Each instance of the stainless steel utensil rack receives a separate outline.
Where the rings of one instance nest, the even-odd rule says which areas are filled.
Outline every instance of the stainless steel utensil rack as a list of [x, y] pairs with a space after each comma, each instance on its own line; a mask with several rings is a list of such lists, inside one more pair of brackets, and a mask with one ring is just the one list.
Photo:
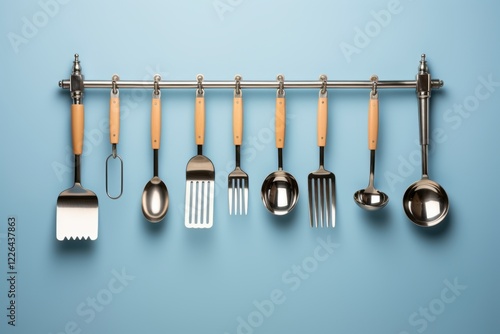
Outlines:
[[[374, 92], [381, 89], [415, 89], [419, 108], [419, 121], [421, 128], [428, 129], [429, 119], [428, 115], [431, 90], [443, 87], [443, 81], [438, 79], [432, 79], [427, 67], [426, 56], [422, 53], [415, 80], [363, 80], [328, 80], [324, 74], [320, 76], [318, 80], [284, 80], [283, 75], [278, 75], [276, 80], [242, 80], [238, 74], [234, 80], [204, 80], [203, 75], [198, 75], [195, 80], [176, 81], [172, 80], [163, 80], [156, 74], [152, 80], [122, 80], [116, 75], [110, 80], [85, 80], [82, 74], [78, 53], [74, 55], [73, 71], [69, 79], [59, 81], [59, 88], [70, 90], [73, 105], [83, 104], [83, 97], [84, 89], [109, 89], [116, 93], [118, 89], [152, 89], [157, 95], [160, 89], [196, 89], [197, 94], [203, 94], [205, 89], [234, 89], [236, 94], [240, 94], [240, 89], [275, 89], [284, 96], [284, 90], [289, 89], [317, 89], [324, 93], [328, 89], [368, 89]], [[428, 130], [420, 132], [423, 156], [422, 163], [424, 174], [426, 174], [426, 155], [428, 143]]]

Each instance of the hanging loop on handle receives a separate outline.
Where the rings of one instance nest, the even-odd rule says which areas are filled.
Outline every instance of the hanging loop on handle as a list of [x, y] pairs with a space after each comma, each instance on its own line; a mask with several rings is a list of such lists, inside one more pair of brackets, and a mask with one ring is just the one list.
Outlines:
[[203, 97], [204, 95], [204, 91], [203, 84], [204, 76], [202, 74], [198, 74], [197, 77], [197, 97]]
[[235, 78], [235, 86], [234, 97], [241, 97], [242, 93], [241, 88], [241, 82], [242, 78], [241, 75], [236, 75]]

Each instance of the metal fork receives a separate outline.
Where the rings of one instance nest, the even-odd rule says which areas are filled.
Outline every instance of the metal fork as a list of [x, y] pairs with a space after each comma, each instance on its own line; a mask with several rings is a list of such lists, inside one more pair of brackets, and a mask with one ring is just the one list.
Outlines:
[[310, 223], [311, 227], [335, 227], [336, 203], [335, 176], [332, 172], [324, 169], [324, 149], [326, 142], [328, 113], [327, 80], [326, 76], [322, 75], [319, 79], [323, 81], [323, 85], [319, 94], [318, 109], [318, 145], [320, 149], [319, 154], [319, 169], [309, 174], [308, 178], [309, 208]]
[[228, 194], [229, 214], [232, 215], [233, 211], [235, 215], [246, 215], [248, 211], [248, 190], [249, 176], [240, 168], [240, 148], [242, 143], [243, 125], [243, 104], [242, 93], [240, 86], [241, 76], [237, 75], [235, 78], [235, 89], [233, 101], [233, 140], [235, 147], [235, 169], [228, 175]]

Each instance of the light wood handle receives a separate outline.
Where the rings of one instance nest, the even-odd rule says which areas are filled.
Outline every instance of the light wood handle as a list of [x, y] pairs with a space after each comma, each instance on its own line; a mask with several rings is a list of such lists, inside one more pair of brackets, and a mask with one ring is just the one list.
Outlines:
[[241, 145], [242, 143], [243, 127], [243, 102], [242, 97], [234, 97], [233, 102], [233, 139], [234, 145]]
[[318, 117], [317, 121], [318, 135], [318, 146], [321, 147], [325, 147], [326, 145], [327, 132], [328, 116], [328, 98], [326, 97], [320, 97], [318, 101]]
[[151, 143], [153, 149], [160, 149], [161, 131], [161, 99], [153, 97], [152, 101], [151, 116]]
[[195, 139], [196, 145], [203, 145], [204, 143], [205, 131], [205, 102], [204, 97], [196, 97], [195, 106]]
[[379, 111], [379, 105], [378, 98], [371, 98], [369, 102], [368, 119], [368, 146], [370, 150], [375, 150], [377, 146], [378, 136]]
[[110, 143], [113, 144], [118, 144], [119, 140], [120, 126], [120, 102], [119, 97], [111, 97], [110, 100], [110, 108], [109, 121], [110, 139]]
[[286, 123], [286, 103], [284, 97], [276, 97], [276, 110], [275, 121], [276, 143], [276, 148], [284, 148], [285, 141]]
[[71, 121], [72, 133], [73, 153], [76, 155], [81, 155], [83, 150], [84, 124], [84, 104], [72, 104], [71, 109]]

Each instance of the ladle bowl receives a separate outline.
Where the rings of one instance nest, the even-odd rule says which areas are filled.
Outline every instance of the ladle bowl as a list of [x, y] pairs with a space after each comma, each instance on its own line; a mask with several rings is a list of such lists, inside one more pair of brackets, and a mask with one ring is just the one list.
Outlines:
[[424, 176], [422, 179], [410, 185], [403, 196], [403, 204], [404, 210], [409, 219], [418, 226], [427, 227], [431, 227], [436, 225], [442, 221], [447, 215], [449, 208], [448, 196], [445, 190], [437, 183]]
[[366, 188], [368, 189], [363, 189], [356, 191], [354, 195], [354, 199], [357, 205], [362, 208], [371, 211], [375, 211], [380, 209], [386, 206], [389, 201], [388, 195], [374, 188], [372, 189]]
[[298, 201], [299, 193], [298, 185], [296, 179], [290, 174], [282, 170], [278, 170], [268, 175], [268, 177], [263, 181], [261, 192], [263, 203], [267, 210], [276, 215], [284, 215], [292, 211]]

